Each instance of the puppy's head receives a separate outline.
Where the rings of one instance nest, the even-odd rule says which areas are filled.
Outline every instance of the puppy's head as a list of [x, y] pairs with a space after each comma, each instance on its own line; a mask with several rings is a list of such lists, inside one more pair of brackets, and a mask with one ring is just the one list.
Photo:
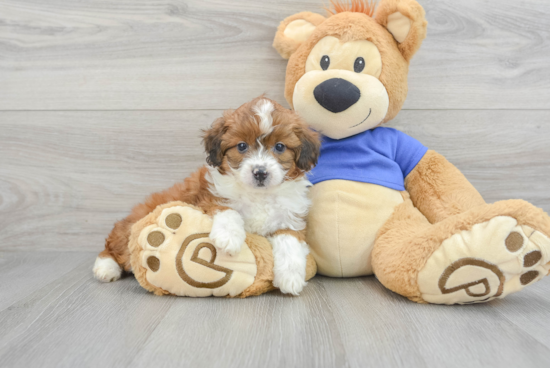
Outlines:
[[252, 188], [268, 188], [277, 186], [285, 181], [299, 178], [316, 165], [319, 153], [320, 143], [318, 134], [308, 128], [295, 112], [284, 108], [275, 102], [262, 96], [244, 105], [233, 111], [226, 111], [223, 116], [215, 121], [210, 129], [204, 131], [203, 141], [207, 155], [207, 161], [209, 165], [216, 168], [221, 174], [234, 176], [241, 183]]

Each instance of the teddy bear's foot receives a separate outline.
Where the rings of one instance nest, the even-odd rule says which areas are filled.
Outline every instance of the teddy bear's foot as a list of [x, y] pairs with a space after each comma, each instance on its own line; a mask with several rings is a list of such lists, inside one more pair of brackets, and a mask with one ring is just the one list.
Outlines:
[[467, 304], [484, 302], [519, 291], [546, 276], [550, 269], [550, 239], [539, 231], [520, 223], [516, 219], [506, 216], [498, 216], [486, 222], [476, 224], [471, 229], [460, 232], [445, 240], [442, 244], [430, 257], [418, 275], [418, 284], [422, 299], [426, 302], [440, 304]]
[[[158, 295], [168, 294], [197, 297], [215, 296], [237, 297], [241, 298], [261, 294], [273, 290], [274, 266], [273, 250], [268, 240], [258, 235], [248, 234], [238, 254], [231, 256], [217, 249], [209, 235], [212, 230], [212, 218], [204, 213], [201, 209], [181, 202], [172, 202], [158, 207], [151, 213], [136, 223], [132, 228], [129, 244], [132, 269], [136, 278], [144, 288]], [[316, 265], [312, 257], [308, 255], [305, 277], [310, 280], [316, 273]]]
[[246, 243], [242, 245], [241, 251], [233, 257], [217, 250], [209, 236], [212, 226], [212, 219], [197, 209], [187, 206], [174, 206], [163, 209], [160, 213], [153, 212], [148, 220], [149, 224], [142, 229], [137, 236], [137, 240], [139, 255], [137, 261], [144, 273], [146, 283], [153, 287], [153, 291], [158, 294], [168, 293], [183, 296], [203, 297], [210, 296], [236, 296], [253, 284], [257, 271], [257, 266], [255, 257]]

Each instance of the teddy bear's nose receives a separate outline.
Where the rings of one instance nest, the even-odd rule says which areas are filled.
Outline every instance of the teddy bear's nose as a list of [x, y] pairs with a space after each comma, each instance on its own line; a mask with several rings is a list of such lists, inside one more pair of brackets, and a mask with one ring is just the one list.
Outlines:
[[357, 102], [361, 96], [360, 90], [352, 83], [342, 78], [333, 78], [320, 83], [314, 90], [314, 97], [320, 105], [329, 111], [334, 113], [338, 113], [346, 110]]

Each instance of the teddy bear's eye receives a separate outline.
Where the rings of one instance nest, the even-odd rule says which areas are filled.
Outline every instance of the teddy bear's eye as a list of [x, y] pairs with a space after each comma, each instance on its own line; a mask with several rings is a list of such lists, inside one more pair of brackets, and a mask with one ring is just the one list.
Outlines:
[[365, 64], [364, 58], [362, 57], [357, 57], [354, 64], [354, 70], [356, 73], [360, 73], [364, 70]]
[[323, 70], [327, 70], [330, 64], [330, 59], [328, 55], [323, 55], [320, 62], [320, 65]]

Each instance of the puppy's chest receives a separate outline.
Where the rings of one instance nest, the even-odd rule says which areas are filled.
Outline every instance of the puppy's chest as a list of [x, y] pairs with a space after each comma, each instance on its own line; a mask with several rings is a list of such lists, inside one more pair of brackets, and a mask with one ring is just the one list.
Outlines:
[[[308, 204], [304, 202], [304, 207], [301, 209], [291, 208], [285, 199], [270, 196], [258, 197], [254, 198], [241, 198], [240, 200], [232, 201], [230, 207], [240, 213], [245, 223], [245, 231], [264, 236], [268, 235], [278, 230], [285, 229], [302, 230], [305, 226], [305, 219], [302, 218], [303, 213], [307, 212]], [[298, 199], [298, 202], [303, 199]]]

